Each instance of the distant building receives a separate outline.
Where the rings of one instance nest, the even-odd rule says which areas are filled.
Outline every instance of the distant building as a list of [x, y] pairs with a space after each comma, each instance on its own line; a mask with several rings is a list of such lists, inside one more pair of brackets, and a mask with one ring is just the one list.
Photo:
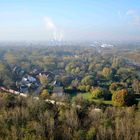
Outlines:
[[36, 83], [37, 80], [35, 80], [37, 79], [29, 75], [27, 75], [22, 78], [22, 82], [23, 82]]
[[16, 66], [14, 67], [13, 68], [13, 72], [18, 76], [23, 76], [25, 72], [25, 71], [20, 68], [21, 67]]
[[113, 48], [114, 46], [115, 45], [107, 44], [103, 44], [102, 43], [101, 48]]
[[26, 85], [21, 85], [20, 88], [20, 92], [24, 93], [28, 93], [28, 86]]
[[29, 75], [25, 75], [22, 79], [20, 83], [20, 92], [24, 93], [28, 93], [29, 89], [37, 89], [39, 86], [37, 79]]
[[57, 86], [53, 88], [53, 94], [57, 94], [55, 95], [60, 96], [64, 95], [64, 91], [62, 86]]
[[30, 73], [30, 74], [35, 76], [39, 74], [40, 73], [38, 69], [36, 68], [32, 69], [32, 71]]
[[53, 82], [53, 86], [56, 87], [62, 86], [62, 83], [56, 80]]
[[34, 83], [36, 82], [36, 78], [35, 78], [31, 76], [29, 74], [27, 78], [29, 82]]

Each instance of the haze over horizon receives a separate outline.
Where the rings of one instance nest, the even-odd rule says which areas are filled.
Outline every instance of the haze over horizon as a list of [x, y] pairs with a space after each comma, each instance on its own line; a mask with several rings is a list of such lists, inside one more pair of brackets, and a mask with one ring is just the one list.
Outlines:
[[134, 0], [133, 1], [127, 0], [68, 0], [24, 0], [0, 0], [0, 41], [7, 40], [37, 40], [35, 41], [43, 40], [48, 41], [52, 40], [61, 41], [83, 41], [95, 40], [132, 41], [140, 41], [140, 0]]

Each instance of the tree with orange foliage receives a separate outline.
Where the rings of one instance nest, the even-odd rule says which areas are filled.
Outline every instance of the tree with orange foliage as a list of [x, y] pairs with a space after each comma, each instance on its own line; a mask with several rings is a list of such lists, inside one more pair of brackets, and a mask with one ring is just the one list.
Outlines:
[[112, 98], [113, 104], [117, 106], [130, 106], [134, 104], [135, 104], [135, 97], [133, 93], [129, 93], [127, 89], [122, 89], [117, 91], [113, 94]]

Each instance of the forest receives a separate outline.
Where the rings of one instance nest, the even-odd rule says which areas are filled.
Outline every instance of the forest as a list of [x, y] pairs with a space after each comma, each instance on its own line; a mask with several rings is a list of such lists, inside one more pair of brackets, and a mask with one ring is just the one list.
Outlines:
[[[81, 139], [86, 140], [136, 140], [140, 139], [140, 67], [139, 56], [140, 48], [136, 46], [131, 47], [129, 46], [118, 46], [107, 48], [87, 46], [85, 45], [49, 46], [33, 45], [32, 44], [25, 46], [8, 46], [6, 47], [1, 45], [0, 50], [0, 85], [1, 89], [0, 100], [0, 139], [9, 139], [18, 140], [22, 138], [24, 140], [36, 139], [41, 140], [58, 140], [60, 139], [77, 140]], [[28, 95], [26, 98], [3, 91], [2, 88], [4, 88], [17, 91], [22, 93]], [[58, 104], [44, 101], [51, 100], [58, 101], [64, 104]], [[36, 101], [34, 97], [39, 97]]]

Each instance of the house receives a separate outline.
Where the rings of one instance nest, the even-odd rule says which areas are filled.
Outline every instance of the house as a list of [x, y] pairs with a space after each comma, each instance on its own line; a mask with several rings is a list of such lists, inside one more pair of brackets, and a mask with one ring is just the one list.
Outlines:
[[55, 86], [53, 89], [53, 94], [57, 94], [55, 95], [60, 96], [64, 95], [64, 91], [62, 86]]
[[25, 71], [20, 68], [19, 66], [15, 66], [14, 68], [13, 66], [13, 72], [18, 76], [23, 76], [25, 72]]
[[29, 75], [25, 75], [22, 79], [20, 83], [20, 92], [27, 93], [28, 93], [29, 89], [35, 89], [39, 87], [39, 85], [37, 79]]
[[28, 76], [24, 76], [22, 79], [22, 82], [25, 83], [36, 83], [37, 80], [35, 80], [37, 79], [29, 75], [26, 75]]
[[32, 77], [33, 76], [28, 75], [27, 78], [30, 83], [35, 83], [36, 82], [36, 78]]
[[21, 85], [20, 88], [20, 92], [24, 93], [28, 93], [28, 86], [26, 85]]
[[20, 71], [21, 70], [20, 67], [16, 66], [13, 68], [13, 72], [18, 75], [18, 74]]
[[22, 69], [19, 73], [19, 76], [23, 76], [25, 73], [24, 69], [23, 71]]
[[31, 69], [33, 70], [29, 73], [32, 75], [36, 76], [40, 73], [38, 69], [37, 68], [33, 68], [35, 69]]
[[61, 82], [60, 82], [56, 80], [52, 83], [53, 88], [54, 86], [53, 90], [53, 94], [58, 95], [56, 96], [60, 96], [64, 95], [64, 90]]

